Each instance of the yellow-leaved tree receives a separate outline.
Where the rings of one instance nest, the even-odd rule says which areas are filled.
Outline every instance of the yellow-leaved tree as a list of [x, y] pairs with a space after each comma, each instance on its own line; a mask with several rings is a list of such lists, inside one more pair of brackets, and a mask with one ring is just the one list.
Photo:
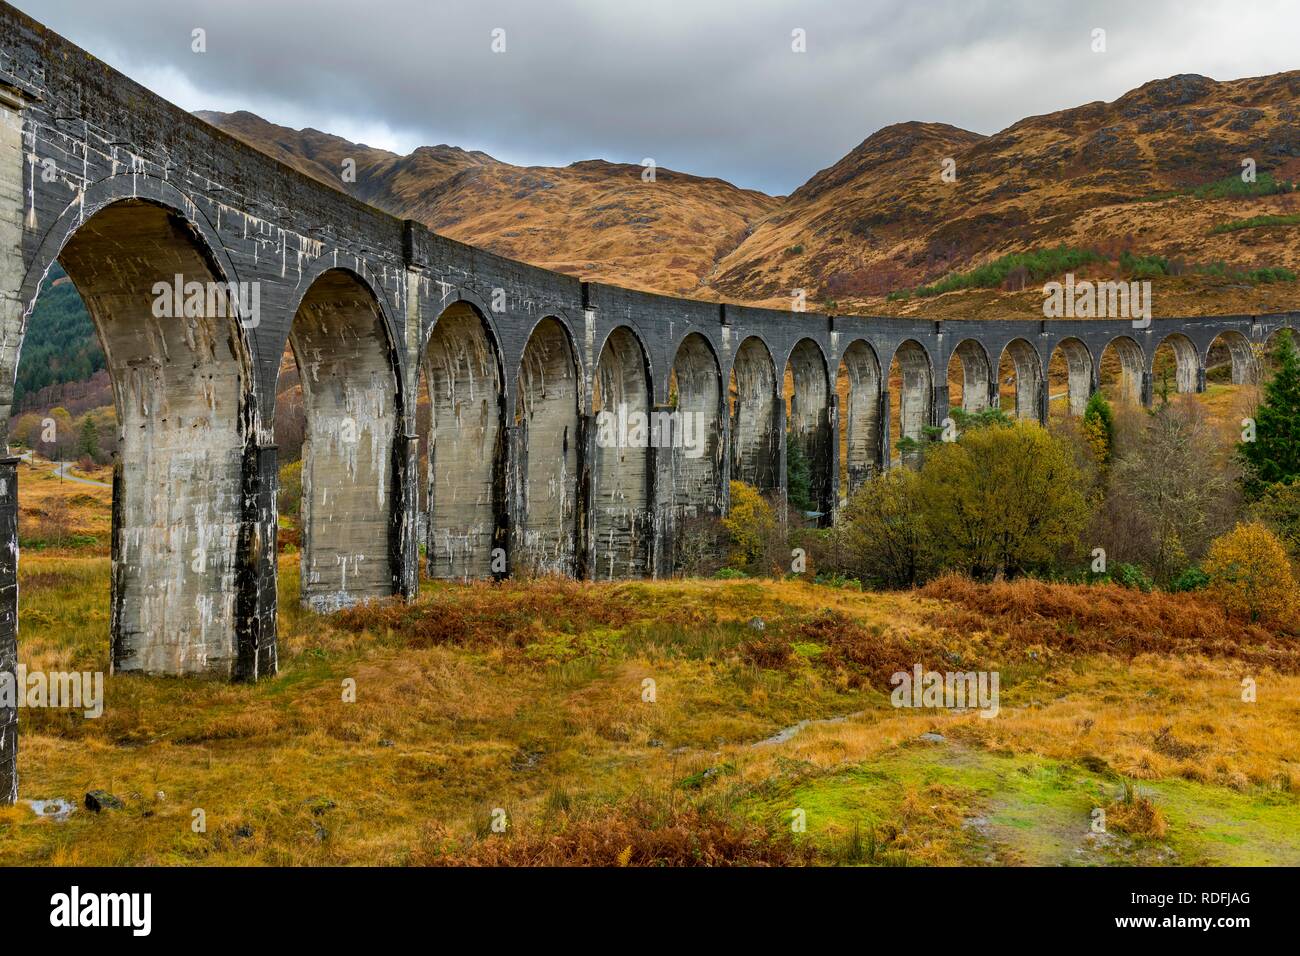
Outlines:
[[769, 569], [764, 566], [767, 548], [777, 529], [776, 515], [771, 506], [754, 486], [734, 480], [730, 482], [730, 509], [721, 522], [729, 537], [730, 545], [728, 561], [731, 567], [751, 573], [761, 573]]
[[928, 448], [918, 491], [918, 505], [927, 535], [940, 565], [982, 580], [1000, 574], [1013, 576], [1051, 567], [1059, 552], [1076, 542], [1090, 515], [1084, 477], [1066, 444], [1037, 424], [1025, 420], [967, 430], [956, 442], [936, 444]]
[[1240, 523], [1231, 531], [1213, 541], [1202, 567], [1209, 579], [1208, 593], [1230, 613], [1253, 622], [1286, 624], [1293, 622], [1297, 608], [1297, 584], [1284, 548], [1279, 539], [1260, 522]]

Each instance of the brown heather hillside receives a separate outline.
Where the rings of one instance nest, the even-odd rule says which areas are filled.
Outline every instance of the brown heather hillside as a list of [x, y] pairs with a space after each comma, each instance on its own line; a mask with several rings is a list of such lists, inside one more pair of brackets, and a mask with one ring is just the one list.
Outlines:
[[[1300, 180], [1300, 70], [1272, 76], [1221, 82], [1189, 74], [1153, 81], [1111, 103], [1095, 103], [1023, 120], [989, 137], [941, 124], [907, 122], [884, 128], [784, 199], [662, 169], [654, 188], [640, 181], [640, 167], [589, 161], [562, 168], [516, 167], [447, 146], [420, 149], [403, 158], [311, 130], [291, 131], [245, 113], [199, 115], [280, 159], [395, 214], [421, 220], [439, 232], [510, 256], [591, 279], [695, 297], [785, 305], [793, 289], [804, 288], [816, 306], [829, 311], [964, 317], [991, 314], [1041, 316], [1041, 294], [1033, 282], [1023, 291], [987, 288], [893, 302], [885, 297], [1018, 252], [1065, 245], [1098, 250], [1110, 262], [1075, 270], [1081, 275], [1121, 277], [1120, 251], [1175, 259], [1180, 275], [1155, 279], [1155, 314], [1274, 311], [1300, 307], [1296, 282], [1266, 283], [1199, 273], [1198, 268], [1223, 262], [1231, 271], [1275, 267], [1300, 268], [1300, 224], [1264, 225], [1213, 234], [1214, 227], [1260, 215], [1300, 215], [1300, 197], [1293, 192], [1241, 197], [1197, 194], [1194, 188], [1239, 178], [1242, 158], [1254, 158], [1260, 182]], [[342, 184], [337, 173], [346, 156], [357, 158], [357, 183]], [[957, 181], [942, 181], [944, 159], [955, 160]]]
[[[654, 184], [642, 182], [643, 167], [592, 160], [563, 167], [519, 167], [497, 161], [486, 154], [448, 146], [422, 147], [403, 157], [309, 129], [296, 131], [271, 124], [248, 112], [226, 114], [202, 112], [198, 116], [301, 171], [395, 215], [421, 221], [439, 233], [497, 253], [584, 278], [679, 295], [709, 296], [700, 286], [718, 259], [743, 241], [751, 224], [776, 209], [779, 199], [721, 181], [658, 168]], [[356, 160], [356, 183], [343, 183], [340, 174], [346, 157]]]
[[[1259, 178], [1300, 179], [1300, 71], [1223, 83], [1197, 76], [1180, 76], [1149, 83], [1109, 104], [1099, 102], [1021, 121], [989, 138], [935, 124], [902, 123], [879, 131], [831, 168], [816, 175], [720, 264], [714, 282], [722, 296], [777, 300], [800, 284], [816, 290], [816, 299], [881, 308], [887, 292], [920, 285], [1008, 254], [1063, 244], [1096, 248], [1113, 257], [1122, 249], [1182, 259], [1189, 265], [1222, 261], [1243, 267], [1300, 266], [1300, 227], [1268, 227], [1211, 235], [1213, 226], [1251, 216], [1300, 212], [1295, 194], [1250, 198], [1151, 197], [1240, 175], [1242, 157], [1254, 158]], [[1248, 310], [1269, 299], [1228, 283], [1189, 278], [1156, 284], [1156, 312]], [[1033, 291], [1005, 302], [994, 292], [967, 292], [914, 302], [900, 309], [953, 317], [999, 307], [1040, 316], [1041, 293]], [[955, 159], [957, 182], [945, 184], [940, 175], [944, 158]]]

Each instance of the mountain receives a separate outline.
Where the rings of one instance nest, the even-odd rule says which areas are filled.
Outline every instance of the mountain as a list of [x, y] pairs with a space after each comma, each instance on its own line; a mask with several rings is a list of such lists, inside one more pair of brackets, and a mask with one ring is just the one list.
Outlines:
[[[195, 115], [303, 172], [397, 216], [419, 220], [436, 231], [496, 253], [582, 277], [646, 290], [693, 296], [710, 294], [703, 284], [717, 260], [743, 241], [751, 225], [777, 208], [780, 199], [714, 179], [658, 168], [652, 183], [643, 180], [644, 167], [589, 159], [562, 168], [513, 166], [483, 154], [445, 145], [422, 147], [403, 157], [311, 129], [296, 131], [266, 122], [253, 114], [201, 112]], [[345, 181], [341, 175], [346, 159], [355, 160], [355, 182]]]
[[[1300, 265], [1300, 231], [1294, 223], [1215, 232], [1215, 227], [1261, 215], [1288, 215], [1300, 208], [1299, 197], [1280, 183], [1300, 177], [1300, 71], [1221, 83], [1191, 74], [1151, 82], [1111, 103], [1096, 103], [1025, 119], [990, 137], [936, 124], [906, 123], [881, 129], [829, 169], [819, 172], [754, 229], [752, 236], [720, 262], [712, 284], [725, 297], [767, 300], [803, 284], [817, 300], [876, 303], [889, 292], [912, 288], [1012, 253], [1064, 245], [1097, 250], [1113, 262], [1121, 251], [1182, 261], [1183, 273], [1221, 261], [1242, 269]], [[1256, 183], [1241, 183], [1242, 160], [1254, 159]], [[942, 178], [944, 159], [951, 159], [955, 182]], [[926, 312], [944, 311], [931, 298], [924, 303]], [[1036, 307], [1042, 295], [1030, 292]]]
[[[1263, 311], [1294, 307], [1295, 281], [1264, 281], [1300, 267], [1300, 200], [1290, 183], [1300, 177], [1300, 71], [1223, 82], [1188, 74], [1150, 82], [1110, 103], [1099, 102], [1025, 119], [990, 137], [943, 124], [912, 122], [885, 127], [787, 197], [772, 197], [723, 182], [660, 169], [654, 185], [641, 181], [642, 167], [591, 160], [561, 168], [512, 166], [480, 153], [441, 144], [400, 156], [309, 129], [295, 132], [246, 113], [199, 113], [201, 117], [306, 173], [397, 215], [420, 220], [439, 232], [499, 253], [585, 278], [680, 295], [783, 306], [798, 288], [823, 310], [960, 317], [981, 314], [1040, 315], [1039, 275], [932, 296], [927, 284], [1017, 254], [1064, 246], [1092, 252], [1096, 261], [1077, 272], [1117, 278], [1155, 277], [1156, 312]], [[343, 182], [339, 172], [348, 157], [356, 161], [356, 182]], [[1241, 181], [1244, 159], [1254, 161], [1255, 182]]]

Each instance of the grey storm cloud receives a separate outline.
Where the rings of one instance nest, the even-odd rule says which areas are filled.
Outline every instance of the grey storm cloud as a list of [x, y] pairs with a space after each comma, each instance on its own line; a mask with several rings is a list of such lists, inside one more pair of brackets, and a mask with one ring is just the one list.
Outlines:
[[[20, 8], [185, 109], [248, 109], [284, 126], [310, 126], [403, 153], [421, 144], [449, 143], [519, 164], [562, 164], [590, 158], [657, 164], [776, 193], [788, 192], [886, 124], [910, 120], [936, 121], [990, 134], [1025, 116], [1116, 97], [1146, 81], [1178, 73], [1202, 73], [1222, 80], [1300, 67], [1299, 0], [1098, 0], [898, 0], [789, 3], [759, 0], [568, 0], [443, 3], [413, 0], [230, 0], [221, 3], [149, 0], [18, 0]], [[206, 53], [193, 53], [190, 38], [197, 27], [206, 31]], [[1106, 30], [1106, 52], [1092, 51], [1095, 29]], [[806, 53], [791, 50], [796, 28], [806, 34]], [[504, 30], [505, 52], [492, 52], [493, 30]]]

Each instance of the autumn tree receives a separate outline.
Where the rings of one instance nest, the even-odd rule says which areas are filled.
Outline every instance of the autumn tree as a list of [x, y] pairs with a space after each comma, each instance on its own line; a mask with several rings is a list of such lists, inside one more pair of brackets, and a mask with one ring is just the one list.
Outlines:
[[730, 482], [730, 507], [727, 515], [720, 520], [730, 539], [729, 560], [731, 567], [753, 573], [761, 573], [767, 570], [769, 544], [777, 532], [776, 513], [754, 486], [734, 480]]
[[1109, 403], [1100, 390], [1091, 395], [1084, 412], [1082, 428], [1084, 436], [1093, 453], [1098, 466], [1105, 468], [1110, 462], [1114, 447], [1115, 428], [1113, 412]]
[[1089, 516], [1085, 478], [1066, 443], [1033, 422], [1017, 421], [1009, 425], [969, 430], [956, 441], [931, 445], [920, 473], [919, 511], [939, 564], [981, 579], [1003, 574], [1013, 575], [1050, 567], [1064, 548], [1075, 543]]
[[1189, 397], [1163, 405], [1143, 418], [1125, 439], [1111, 465], [1105, 502], [1099, 510], [1093, 536], [1111, 563], [1131, 562], [1145, 567], [1159, 584], [1167, 584], [1203, 556], [1212, 538], [1231, 528], [1238, 514], [1239, 496], [1232, 466], [1211, 421], [1200, 404]]
[[1228, 612], [1253, 622], [1286, 623], [1293, 620], [1296, 610], [1296, 582], [1285, 551], [1280, 541], [1260, 522], [1240, 523], [1230, 532], [1216, 539], [1212, 544], [1203, 566], [1210, 582], [1208, 591]]
[[890, 469], [862, 485], [850, 499], [840, 515], [832, 532], [841, 562], [840, 572], [871, 584], [884, 587], [906, 587], [923, 581], [932, 565], [929, 543], [920, 518], [921, 478], [918, 472], [908, 468]]

